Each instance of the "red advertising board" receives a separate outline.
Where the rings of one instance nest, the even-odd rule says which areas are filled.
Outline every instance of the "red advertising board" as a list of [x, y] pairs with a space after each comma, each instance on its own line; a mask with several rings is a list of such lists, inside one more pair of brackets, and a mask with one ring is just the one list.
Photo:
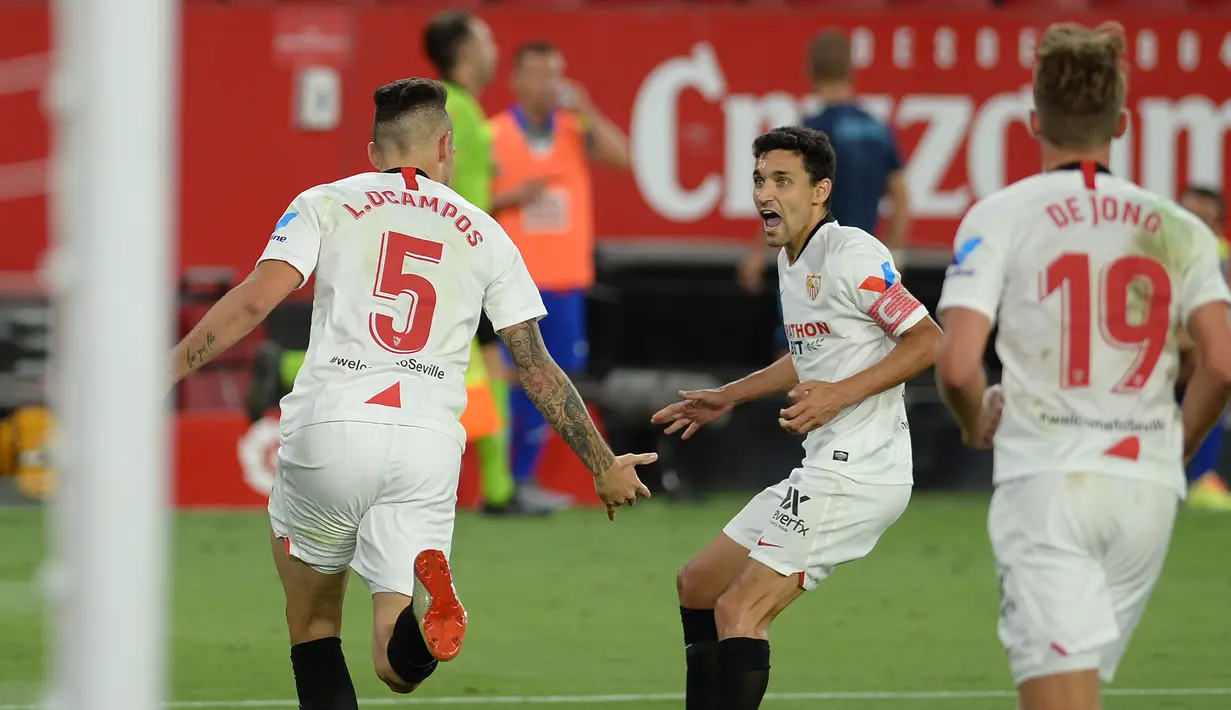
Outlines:
[[[974, 200], [1037, 169], [1037, 152], [1022, 121], [1029, 107], [1030, 60], [1042, 28], [1059, 17], [1005, 13], [846, 14], [673, 8], [529, 13], [511, 10], [485, 12], [505, 55], [529, 39], [548, 39], [564, 50], [570, 75], [586, 85], [597, 105], [630, 133], [634, 167], [629, 173], [596, 170], [597, 224], [601, 238], [747, 238], [756, 231], [749, 186], [751, 139], [768, 126], [792, 123], [814, 108], [803, 66], [808, 39], [823, 26], [851, 30], [863, 99], [873, 112], [886, 118], [899, 134], [916, 220], [911, 239], [916, 246], [945, 246], [963, 212]], [[418, 44], [427, 13], [421, 8], [364, 7], [296, 17], [265, 7], [190, 6], [184, 12], [180, 136], [181, 180], [178, 233], [181, 266], [222, 264], [247, 271], [286, 204], [305, 187], [365, 168], [373, 87], [401, 76], [431, 74]], [[1124, 15], [1132, 56], [1131, 92], [1132, 130], [1116, 147], [1114, 169], [1167, 196], [1189, 180], [1225, 184], [1231, 109], [1231, 15]], [[42, 9], [2, 9], [0, 15], [0, 190], [0, 271], [33, 269], [46, 244], [43, 162], [48, 154], [48, 131], [37, 91], [48, 45], [48, 19]], [[309, 133], [294, 128], [291, 113], [295, 66], [306, 61], [326, 62], [341, 71], [344, 96], [342, 120], [337, 129]], [[504, 69], [483, 98], [492, 112], [510, 102]]]
[[[277, 419], [271, 417], [252, 423], [242, 413], [224, 412], [182, 413], [175, 420], [175, 471], [174, 504], [182, 508], [219, 507], [230, 508], [265, 507], [273, 481], [279, 437]], [[594, 491], [591, 475], [560, 439], [552, 436], [544, 450], [538, 473], [539, 481], [545, 488], [570, 495], [579, 506], [601, 506]], [[472, 448], [463, 457], [462, 474], [458, 494], [460, 507], [472, 507], [480, 502], [476, 459]]]

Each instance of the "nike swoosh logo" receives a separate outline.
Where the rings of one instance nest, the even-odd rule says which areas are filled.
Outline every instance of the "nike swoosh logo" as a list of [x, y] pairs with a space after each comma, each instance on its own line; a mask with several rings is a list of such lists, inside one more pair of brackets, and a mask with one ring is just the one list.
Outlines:
[[766, 542], [762, 539], [758, 539], [758, 546], [767, 547], [771, 547], [780, 548], [783, 546]]

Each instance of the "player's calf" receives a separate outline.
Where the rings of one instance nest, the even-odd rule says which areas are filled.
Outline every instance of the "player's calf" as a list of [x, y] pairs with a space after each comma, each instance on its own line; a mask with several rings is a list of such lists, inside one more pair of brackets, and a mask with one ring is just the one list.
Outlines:
[[713, 609], [692, 609], [680, 606], [684, 636], [686, 659], [686, 710], [715, 710], [717, 701], [718, 653], [718, 633]]
[[387, 618], [382, 612], [382, 608], [401, 607], [400, 612], [395, 619], [390, 629], [387, 625], [383, 631], [378, 627], [373, 639], [373, 657], [376, 674], [394, 693], [403, 694], [412, 692], [437, 669], [438, 661], [430, 653], [421, 633], [413, 611], [413, 606], [404, 595], [379, 593], [373, 596], [378, 615]]
[[356, 695], [343, 654], [340, 637], [342, 607], [346, 585], [345, 566], [339, 571], [315, 569], [303, 560], [291, 556], [291, 546], [271, 529], [270, 538], [271, 550], [286, 599], [285, 613], [291, 644], [291, 661], [300, 707], [304, 710], [357, 710]]
[[720, 640], [718, 644], [718, 666], [719, 710], [754, 710], [759, 707], [768, 686], [770, 665], [770, 647], [767, 637], [769, 625], [775, 617], [802, 593], [798, 574], [786, 576], [756, 560], [748, 560], [736, 581], [719, 599], [716, 605], [715, 614]]
[[345, 661], [339, 636], [332, 636], [294, 645], [291, 649], [291, 658], [300, 710], [358, 710], [356, 695]]
[[714, 607], [718, 599], [736, 577], [747, 558], [748, 550], [722, 533], [677, 573], [677, 588], [686, 654], [686, 710], [716, 710], [718, 701], [718, 630], [715, 618]]
[[438, 662], [429, 652], [413, 616], [412, 607], [408, 605], [399, 616], [387, 641], [382, 644], [380, 639], [374, 639], [375, 673], [394, 693], [405, 694], [412, 692], [437, 669]]
[[1029, 679], [1020, 684], [1018, 688], [1020, 710], [1101, 710], [1098, 670], [1090, 669], [1055, 674]]

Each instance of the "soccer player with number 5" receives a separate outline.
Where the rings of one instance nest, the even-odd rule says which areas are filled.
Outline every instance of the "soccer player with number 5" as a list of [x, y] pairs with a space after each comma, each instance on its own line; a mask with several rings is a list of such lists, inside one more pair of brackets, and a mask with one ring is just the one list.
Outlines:
[[516, 248], [499, 224], [448, 187], [455, 152], [443, 84], [418, 78], [398, 81], [376, 90], [373, 138], [367, 149], [374, 170], [300, 193], [280, 219], [252, 275], [222, 298], [171, 354], [171, 382], [203, 366], [248, 333], [291, 292], [316, 275], [309, 348], [292, 390], [281, 402], [281, 446], [269, 506], [272, 551], [285, 594], [292, 664], [302, 710], [355, 710], [358, 704], [339, 641], [348, 568], [355, 570], [371, 587], [374, 616], [372, 651], [377, 675], [395, 692], [408, 693], [460, 650], [467, 622], [448, 567], [464, 433], [459, 420], [466, 403], [464, 375], [481, 312], [485, 312], [508, 349], [527, 394], [594, 475], [596, 491], [614, 520], [616, 508], [648, 495], [633, 467], [654, 460], [654, 454], [615, 456], [595, 428], [576, 389], [546, 351], [536, 322], [546, 314], [542, 300]]
[[[1230, 292], [1220, 272], [1216, 238], [1204, 224], [1179, 206], [1109, 173], [1110, 144], [1126, 130], [1123, 29], [1111, 22], [1094, 30], [1075, 24], [1052, 25], [1039, 42], [1030, 125], [1041, 146], [1043, 171], [974, 203], [960, 225], [938, 309], [946, 332], [937, 368], [941, 391], [970, 445], [994, 448], [994, 485], [988, 524], [1002, 595], [999, 631], [1023, 710], [1098, 710], [1100, 679], [1110, 683], [1163, 567], [1178, 506], [1187, 489], [1183, 463], [1222, 414], [1231, 381]], [[1176, 334], [1183, 326], [1194, 338], [1200, 360], [1180, 410], [1173, 395], [1179, 365]], [[982, 366], [986, 343], [998, 319], [997, 351], [1004, 368], [1001, 386], [988, 390]]]

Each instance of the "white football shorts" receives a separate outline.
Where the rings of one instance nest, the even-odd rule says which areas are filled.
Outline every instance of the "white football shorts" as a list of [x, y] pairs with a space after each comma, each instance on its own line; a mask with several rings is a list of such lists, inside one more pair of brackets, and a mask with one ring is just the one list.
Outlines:
[[800, 588], [814, 590], [839, 565], [864, 557], [874, 548], [881, 536], [902, 514], [910, 499], [912, 485], [874, 485], [859, 483], [836, 473], [813, 468], [796, 468], [788, 478], [758, 494], [723, 528], [726, 535], [749, 550], [749, 556], [785, 576], [799, 575]]
[[325, 574], [341, 573], [350, 566], [367, 581], [373, 592], [393, 591], [411, 597], [414, 585], [413, 564], [418, 553], [426, 549], [438, 549], [449, 555], [455, 518], [462, 449], [456, 440], [444, 434], [423, 428], [362, 422], [327, 422], [303, 427], [284, 437], [279, 448], [277, 470], [267, 509], [275, 535], [286, 542], [289, 554]]
[[1175, 491], [1160, 483], [1092, 473], [1072, 473], [1014, 478], [997, 486], [989, 509], [989, 534], [998, 569], [1002, 597], [999, 636], [1007, 652], [1011, 672], [1017, 685], [1033, 678], [1085, 670], [1097, 670], [1103, 682], [1111, 682], [1163, 567], [1179, 502]]

